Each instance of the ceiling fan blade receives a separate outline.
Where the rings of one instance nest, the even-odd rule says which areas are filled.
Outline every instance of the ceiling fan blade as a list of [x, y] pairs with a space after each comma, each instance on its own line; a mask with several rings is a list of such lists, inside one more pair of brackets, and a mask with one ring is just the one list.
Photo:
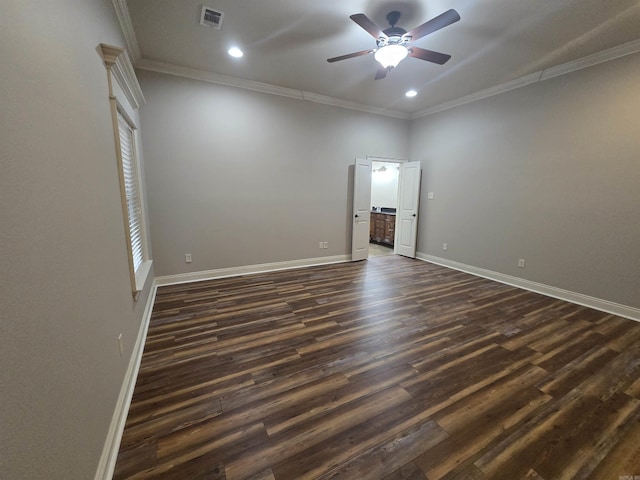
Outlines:
[[460, 20], [460, 16], [456, 10], [451, 9], [417, 27], [403, 35], [403, 37], [411, 37], [411, 40], [414, 41]]
[[409, 50], [409, 56], [441, 65], [442, 65], [448, 61], [451, 57], [451, 55], [424, 49], [410, 45]]
[[387, 68], [383, 67], [380, 65], [377, 71], [375, 76], [375, 80], [377, 80], [385, 78], [389, 70]]
[[379, 27], [363, 13], [355, 14], [350, 16], [351, 19], [371, 35], [376, 39], [381, 38], [387, 38], [387, 35], [383, 32], [381, 28]]
[[375, 51], [374, 49], [369, 49], [340, 56], [327, 59], [328, 62], [331, 63], [343, 60], [360, 56], [365, 55], [371, 53]]

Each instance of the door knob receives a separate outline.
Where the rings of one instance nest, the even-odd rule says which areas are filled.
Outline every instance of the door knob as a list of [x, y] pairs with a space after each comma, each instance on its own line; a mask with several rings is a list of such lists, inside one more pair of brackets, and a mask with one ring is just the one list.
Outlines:
[[416, 216], [415, 212], [413, 215], [412, 213], [412, 217], [416, 217]]
[[355, 214], [355, 218], [359, 218], [359, 215], [357, 214]]

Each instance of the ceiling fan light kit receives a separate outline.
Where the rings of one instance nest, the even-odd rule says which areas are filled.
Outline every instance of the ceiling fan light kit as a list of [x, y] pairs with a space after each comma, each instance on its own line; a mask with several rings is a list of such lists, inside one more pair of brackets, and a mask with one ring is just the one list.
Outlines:
[[384, 68], [395, 68], [409, 53], [405, 46], [397, 44], [390, 44], [377, 49], [374, 55], [375, 60], [379, 62]]
[[447, 62], [452, 56], [442, 53], [424, 49], [410, 45], [410, 43], [460, 20], [460, 16], [455, 10], [451, 9], [410, 31], [395, 26], [400, 16], [400, 12], [392, 11], [386, 17], [391, 27], [383, 30], [379, 27], [363, 13], [351, 15], [351, 19], [376, 39], [376, 48], [365, 50], [327, 59], [330, 63], [373, 53], [375, 60], [379, 62], [381, 66], [375, 76], [376, 80], [384, 78], [389, 71], [394, 68], [405, 58], [409, 56], [441, 65]]

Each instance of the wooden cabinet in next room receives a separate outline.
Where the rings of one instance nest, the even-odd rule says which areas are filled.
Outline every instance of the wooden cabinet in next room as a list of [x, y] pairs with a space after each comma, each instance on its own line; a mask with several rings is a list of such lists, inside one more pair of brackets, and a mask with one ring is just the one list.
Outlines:
[[395, 223], [396, 215], [375, 212], [371, 212], [370, 223], [370, 241], [392, 245], [394, 244]]

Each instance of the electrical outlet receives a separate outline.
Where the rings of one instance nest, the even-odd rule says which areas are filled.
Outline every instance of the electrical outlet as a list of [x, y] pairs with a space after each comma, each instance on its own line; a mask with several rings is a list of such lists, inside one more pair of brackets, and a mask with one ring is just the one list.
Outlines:
[[121, 332], [118, 337], [118, 341], [120, 356], [122, 356], [124, 351], [123, 338], [123, 336]]
[[448, 250], [448, 245], [447, 243], [443, 243], [442, 248], [444, 250]]
[[191, 263], [192, 261], [192, 255], [188, 253], [186, 254], [185, 255], [185, 263]]
[[518, 267], [521, 268], [525, 268], [525, 259], [519, 259], [518, 262]]
[[328, 249], [328, 242], [326, 241], [324, 242], [323, 243], [323, 249]]

